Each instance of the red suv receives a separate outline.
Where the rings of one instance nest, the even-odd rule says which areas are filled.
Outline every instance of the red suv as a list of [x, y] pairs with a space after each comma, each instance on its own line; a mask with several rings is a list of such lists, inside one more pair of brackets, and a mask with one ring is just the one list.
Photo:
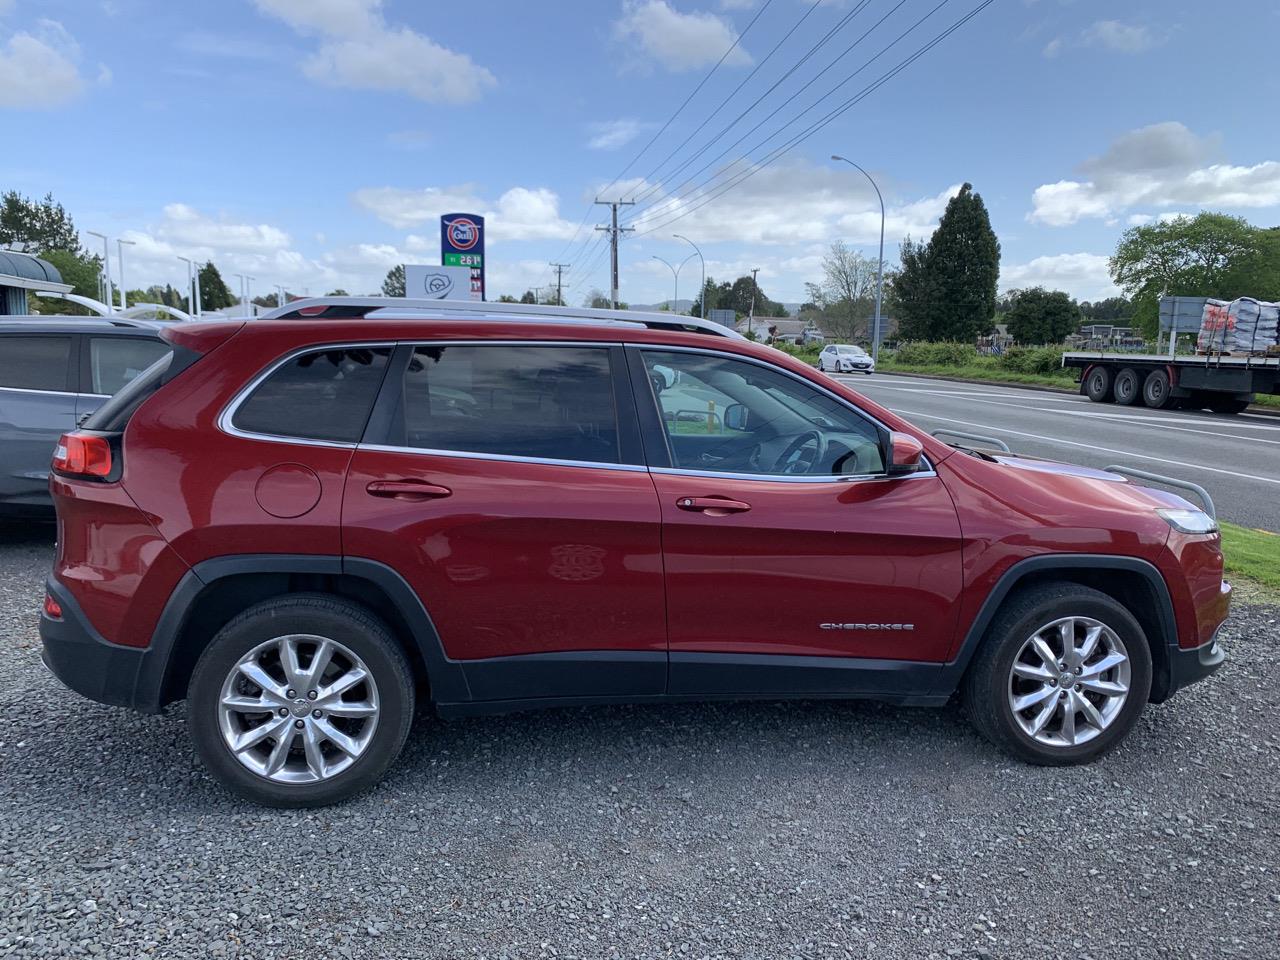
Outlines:
[[153, 713], [184, 697], [196, 746], [213, 775], [260, 803], [297, 807], [334, 802], [376, 782], [400, 752], [419, 701], [450, 717], [560, 705], [705, 699], [859, 697], [933, 707], [961, 694], [979, 731], [1016, 756], [1043, 765], [1086, 762], [1117, 744], [1144, 708], [1218, 668], [1225, 656], [1214, 639], [1230, 602], [1213, 511], [1110, 473], [941, 443], [840, 383], [779, 352], [691, 318], [548, 308], [351, 299], [297, 302], [261, 321], [172, 325], [162, 334], [173, 349], [59, 443], [51, 484], [60, 529], [41, 622], [45, 662], [69, 687], [93, 699]]

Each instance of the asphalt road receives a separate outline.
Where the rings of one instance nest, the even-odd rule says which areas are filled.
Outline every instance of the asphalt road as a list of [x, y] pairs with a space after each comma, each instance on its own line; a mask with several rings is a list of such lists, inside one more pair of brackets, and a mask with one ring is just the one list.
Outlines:
[[1096, 404], [1073, 394], [883, 374], [839, 377], [855, 389], [928, 431], [949, 428], [999, 437], [1017, 452], [1099, 467], [1120, 464], [1193, 481], [1209, 490], [1221, 518], [1246, 526], [1280, 532], [1280, 418], [1249, 413], [1232, 416]]
[[1280, 683], [1280, 607], [1240, 596], [1222, 636], [1232, 658], [1219, 674], [1146, 711], [1120, 749], [1087, 768], [1035, 768], [1008, 759], [974, 734], [959, 709], [898, 709], [870, 703], [734, 703], [565, 710], [448, 722], [423, 715], [399, 761], [375, 791], [342, 806], [310, 811], [270, 811], [234, 800], [206, 775], [195, 758], [181, 704], [157, 717], [91, 703], [63, 688], [40, 666], [37, 612], [52, 553], [51, 528], [0, 527], [0, 958], [370, 958], [651, 958], [947, 960], [951, 957], [1068, 960], [1279, 957], [1280, 739], [1274, 720]]

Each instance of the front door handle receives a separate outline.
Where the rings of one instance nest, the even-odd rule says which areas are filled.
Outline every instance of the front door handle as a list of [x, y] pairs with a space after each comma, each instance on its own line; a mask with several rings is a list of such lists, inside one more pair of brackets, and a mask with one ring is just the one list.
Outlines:
[[677, 507], [687, 511], [700, 512], [710, 516], [724, 516], [734, 513], [749, 511], [752, 506], [748, 503], [741, 501], [718, 497], [682, 497], [676, 501]]
[[450, 488], [424, 481], [412, 480], [400, 480], [396, 481], [373, 481], [367, 484], [366, 491], [372, 496], [410, 501], [418, 501], [448, 497], [452, 492]]

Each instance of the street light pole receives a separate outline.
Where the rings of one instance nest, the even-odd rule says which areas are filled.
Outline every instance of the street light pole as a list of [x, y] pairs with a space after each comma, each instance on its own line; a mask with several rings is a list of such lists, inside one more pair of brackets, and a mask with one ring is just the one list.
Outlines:
[[677, 311], [678, 291], [678, 280], [679, 274], [683, 267], [695, 255], [691, 254], [677, 267], [673, 266], [670, 262], [654, 254], [652, 258], [658, 260], [667, 266], [672, 271], [674, 283], [673, 294], [673, 299], [671, 305], [671, 312], [673, 313]]
[[88, 234], [102, 239], [104, 246], [103, 281], [104, 286], [103, 293], [103, 301], [110, 311], [114, 311], [114, 298], [111, 287], [112, 283], [109, 250], [109, 240], [106, 235], [93, 231], [85, 231]]
[[245, 295], [246, 315], [249, 319], [255, 316], [251, 295], [251, 284], [255, 278], [251, 276], [245, 276]]
[[[238, 279], [239, 283], [240, 299], [242, 308], [244, 308], [246, 303], [245, 292], [245, 280], [244, 275], [240, 274], [231, 274]], [[247, 319], [247, 308], [245, 315]]]
[[193, 260], [179, 255], [176, 257], [187, 264], [188, 280], [188, 287], [187, 291], [188, 295], [188, 313], [193, 316], [195, 315], [195, 303], [193, 275]]
[[701, 284], [699, 298], [699, 315], [700, 319], [705, 319], [706, 309], [705, 299], [706, 293], [706, 275], [705, 260], [698, 246], [686, 237], [678, 234], [673, 234], [673, 237], [683, 240], [689, 243], [693, 247], [699, 258], [701, 263]]
[[135, 241], [124, 240], [118, 238], [117, 242], [120, 265], [120, 306], [121, 312], [127, 308], [124, 255], [123, 251], [124, 245], [135, 245]]
[[885, 216], [885, 208], [883, 198], [877, 184], [867, 171], [857, 164], [847, 158], [837, 155], [832, 155], [831, 160], [845, 162], [857, 169], [867, 178], [875, 190], [881, 206], [881, 221], [875, 314], [872, 341], [872, 360], [878, 359], [878, 352], [881, 335], [881, 315], [883, 283]]

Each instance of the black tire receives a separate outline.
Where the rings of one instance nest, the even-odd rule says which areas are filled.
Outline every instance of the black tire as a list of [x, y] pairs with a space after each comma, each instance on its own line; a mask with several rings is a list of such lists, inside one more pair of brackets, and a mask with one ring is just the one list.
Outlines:
[[1244, 400], [1232, 398], [1216, 398], [1209, 401], [1208, 408], [1214, 413], [1234, 415], [1245, 411], [1250, 404], [1250, 400]]
[[1083, 386], [1083, 391], [1090, 401], [1100, 403], [1108, 403], [1114, 401], [1113, 386], [1113, 376], [1110, 368], [1103, 366], [1093, 366], [1087, 373]]
[[[1018, 759], [1037, 765], [1056, 766], [1087, 763], [1111, 750], [1127, 735], [1147, 703], [1152, 677], [1152, 664], [1149, 643], [1139, 623], [1121, 604], [1102, 592], [1074, 583], [1056, 582], [1017, 591], [1002, 605], [973, 659], [961, 685], [966, 711], [977, 730], [987, 739]], [[1105, 624], [1121, 638], [1129, 657], [1130, 677], [1128, 697], [1109, 725], [1091, 740], [1073, 747], [1046, 745], [1034, 739], [1017, 723], [1009, 698], [1009, 685], [1014, 662], [1027, 639], [1045, 625], [1067, 616], [1089, 617]]]
[[1124, 368], [1116, 376], [1113, 388], [1115, 402], [1119, 405], [1126, 406], [1140, 404], [1142, 399], [1142, 380], [1140, 375], [1134, 368]]
[[1150, 372], [1143, 381], [1142, 390], [1142, 398], [1146, 406], [1155, 409], [1163, 409], [1173, 406], [1173, 401], [1169, 376], [1165, 369], [1157, 369]]
[[[355, 603], [321, 594], [292, 594], [261, 602], [235, 617], [217, 633], [197, 663], [188, 687], [188, 724], [198, 753], [213, 777], [237, 795], [263, 805], [288, 808], [323, 806], [341, 801], [367, 790], [379, 781], [402, 750], [414, 713], [415, 692], [411, 668], [404, 652], [389, 629], [367, 609]], [[223, 683], [244, 655], [266, 640], [291, 634], [307, 634], [330, 638], [347, 647], [363, 661], [377, 686], [378, 718], [367, 747], [348, 768], [330, 778], [308, 783], [278, 783], [245, 767], [233, 754], [220, 731], [218, 712]]]

